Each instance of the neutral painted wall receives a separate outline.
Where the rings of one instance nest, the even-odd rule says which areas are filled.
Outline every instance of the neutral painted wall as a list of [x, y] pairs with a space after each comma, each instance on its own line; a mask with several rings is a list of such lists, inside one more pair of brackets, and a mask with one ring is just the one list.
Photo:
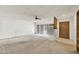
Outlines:
[[63, 16], [59, 17], [58, 22], [58, 30], [57, 28], [58, 32], [57, 31], [58, 36], [57, 34], [58, 38], [59, 38], [59, 22], [63, 22], [68, 21], [70, 22], [70, 40], [74, 42], [75, 46], [76, 44], [76, 13], [71, 13], [73, 14], [67, 14]]
[[22, 14], [18, 14], [14, 13], [16, 14], [8, 13], [0, 13], [0, 39], [8, 38], [18, 36], [26, 35], [30, 35], [34, 33], [33, 30], [34, 32], [34, 27], [33, 18]]
[[37, 20], [36, 23], [39, 24], [53, 24], [54, 22], [53, 17], [51, 18], [42, 18], [41, 20]]

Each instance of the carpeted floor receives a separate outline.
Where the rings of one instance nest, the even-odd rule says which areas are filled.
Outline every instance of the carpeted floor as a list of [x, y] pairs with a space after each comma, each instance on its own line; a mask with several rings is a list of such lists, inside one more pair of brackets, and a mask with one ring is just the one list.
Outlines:
[[49, 40], [46, 38], [39, 36], [41, 37], [30, 36], [27, 36], [23, 37], [15, 38], [3, 40], [0, 41], [0, 53], [7, 54], [71, 54], [76, 53], [76, 50], [74, 45], [69, 44], [65, 44], [55, 40]]

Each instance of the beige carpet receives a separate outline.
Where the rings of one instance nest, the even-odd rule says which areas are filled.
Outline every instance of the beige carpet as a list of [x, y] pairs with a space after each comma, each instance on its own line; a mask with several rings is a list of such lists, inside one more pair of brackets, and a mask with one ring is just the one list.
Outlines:
[[[0, 41], [0, 53], [9, 54], [7, 53], [11, 54], [15, 54], [13, 53], [18, 54], [54, 54], [52, 53], [56, 54], [54, 53], [58, 54], [67, 53], [71, 54], [72, 53], [76, 53], [76, 50], [74, 45], [69, 44], [65, 44], [55, 40], [51, 41], [53, 40], [49, 40], [45, 38], [40, 36], [41, 37], [34, 37], [36, 36], [32, 37], [34, 36], [28, 36], [30, 37], [25, 36], [25, 37], [16, 38], [3, 40]], [[27, 40], [28, 39], [30, 40]]]

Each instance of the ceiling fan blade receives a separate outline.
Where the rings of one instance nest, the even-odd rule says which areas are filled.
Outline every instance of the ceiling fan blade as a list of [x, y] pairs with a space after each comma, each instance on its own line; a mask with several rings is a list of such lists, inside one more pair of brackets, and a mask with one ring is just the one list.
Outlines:
[[35, 20], [41, 20], [41, 18], [39, 18], [36, 16], [35, 15]]

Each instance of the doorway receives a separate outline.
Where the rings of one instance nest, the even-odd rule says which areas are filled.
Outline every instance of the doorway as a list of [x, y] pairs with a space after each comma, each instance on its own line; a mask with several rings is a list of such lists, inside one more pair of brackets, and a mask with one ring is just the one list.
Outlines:
[[59, 22], [59, 37], [62, 38], [69, 39], [69, 32], [70, 34], [69, 29], [69, 21], [65, 22]]

